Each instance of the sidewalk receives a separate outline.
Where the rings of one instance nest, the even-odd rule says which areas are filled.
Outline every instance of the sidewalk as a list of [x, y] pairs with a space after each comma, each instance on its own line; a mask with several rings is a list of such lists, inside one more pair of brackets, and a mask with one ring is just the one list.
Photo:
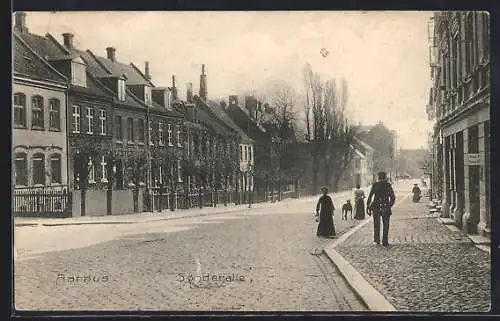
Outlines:
[[[173, 211], [167, 210], [160, 212], [146, 212], [122, 215], [96, 216], [90, 216], [66, 218], [30, 218], [14, 217], [14, 225], [17, 227], [42, 225], [43, 226], [77, 225], [92, 224], [129, 224], [168, 220], [178, 219], [190, 217], [196, 217], [236, 212], [248, 211], [271, 208], [278, 206], [288, 205], [298, 203], [309, 202], [313, 203], [318, 199], [319, 195], [315, 196], [310, 196], [297, 199], [286, 199], [280, 202], [254, 203], [250, 209], [247, 204], [238, 205], [230, 204], [226, 207], [220, 204], [216, 207], [209, 207], [185, 209], [181, 209]], [[343, 191], [333, 195], [337, 198], [349, 198], [353, 191]]]
[[389, 248], [373, 243], [373, 224], [371, 218], [352, 230], [352, 234], [328, 247], [325, 251], [342, 272], [344, 276], [372, 310], [385, 311], [436, 312], [489, 312], [491, 299], [491, 269], [490, 256], [485, 252], [477, 248], [465, 234], [458, 230], [451, 230], [441, 223], [435, 215], [430, 215], [426, 202], [414, 203], [407, 197], [394, 207], [390, 223], [389, 240]]

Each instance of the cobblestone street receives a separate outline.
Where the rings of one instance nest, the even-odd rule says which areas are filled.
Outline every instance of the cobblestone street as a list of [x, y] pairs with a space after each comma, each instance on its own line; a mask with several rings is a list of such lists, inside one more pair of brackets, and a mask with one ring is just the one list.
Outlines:
[[489, 254], [475, 247], [471, 240], [461, 232], [452, 232], [435, 218], [429, 216], [425, 200], [417, 204], [411, 202], [411, 197], [407, 199], [395, 209], [391, 218], [389, 236], [389, 248], [374, 244], [373, 239], [373, 223], [369, 223], [357, 231], [335, 249], [346, 259], [381, 293], [394, 305], [397, 311], [446, 312], [489, 312], [491, 299], [491, 266]]
[[[366, 309], [322, 251], [331, 240], [316, 238], [317, 223], [312, 221], [314, 204], [300, 202], [293, 205], [278, 205], [274, 211], [258, 210], [171, 221], [144, 223], [142, 229], [136, 226], [137, 231], [103, 243], [76, 249], [45, 253], [33, 259], [24, 259], [15, 263], [15, 308], [22, 310], [216, 310], [237, 311], [273, 310], [288, 311], [360, 311]], [[338, 210], [335, 217], [336, 228], [340, 235], [355, 225], [355, 221], [341, 221]], [[80, 226], [72, 237], [78, 237], [97, 226]], [[347, 196], [340, 196], [334, 200], [338, 209]], [[203, 277], [189, 282], [190, 275]]]

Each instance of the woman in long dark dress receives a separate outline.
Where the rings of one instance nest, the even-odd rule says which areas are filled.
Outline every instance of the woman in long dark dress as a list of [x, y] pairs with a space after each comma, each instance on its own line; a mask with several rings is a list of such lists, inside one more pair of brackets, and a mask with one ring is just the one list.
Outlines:
[[360, 190], [360, 185], [358, 184], [354, 193], [355, 195], [355, 216], [354, 218], [358, 220], [363, 220], [365, 217], [365, 206], [364, 202], [365, 196], [364, 192], [361, 188]]
[[319, 199], [316, 208], [316, 214], [319, 215], [319, 223], [317, 231], [317, 236], [329, 237], [332, 238], [336, 236], [333, 219], [334, 212], [335, 208], [333, 202], [331, 198], [328, 194], [328, 187], [322, 187], [322, 191], [323, 195]]

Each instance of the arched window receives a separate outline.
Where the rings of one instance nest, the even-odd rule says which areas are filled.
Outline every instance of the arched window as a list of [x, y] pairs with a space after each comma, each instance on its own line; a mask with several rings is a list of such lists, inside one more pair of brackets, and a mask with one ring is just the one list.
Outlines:
[[474, 31], [473, 14], [469, 12], [466, 16], [465, 33], [465, 43], [466, 47], [465, 54], [466, 52], [465, 59], [465, 68], [467, 73], [468, 73], [472, 72], [472, 68], [474, 61], [474, 42], [473, 31]]
[[14, 96], [14, 124], [17, 128], [18, 127], [26, 128], [26, 98], [25, 94], [21, 93], [15, 93]]
[[45, 155], [41, 153], [36, 153], [38, 154], [34, 154], [32, 160], [33, 164], [32, 168], [33, 172], [33, 184], [36, 185], [38, 184], [45, 185]]
[[51, 99], [49, 102], [49, 128], [52, 130], [59, 130], [61, 129], [60, 124], [60, 120], [61, 116], [60, 111], [60, 101], [57, 99]]
[[37, 95], [32, 97], [32, 128], [39, 129], [43, 129], [44, 127], [44, 114], [43, 97]]
[[22, 152], [15, 154], [15, 184], [18, 185], [23, 186], [27, 186], [28, 184], [28, 176], [27, 172], [28, 170], [27, 157], [26, 153]]
[[61, 166], [61, 155], [59, 154], [52, 154], [50, 157], [51, 177], [51, 183], [55, 183], [60, 184], [62, 183]]

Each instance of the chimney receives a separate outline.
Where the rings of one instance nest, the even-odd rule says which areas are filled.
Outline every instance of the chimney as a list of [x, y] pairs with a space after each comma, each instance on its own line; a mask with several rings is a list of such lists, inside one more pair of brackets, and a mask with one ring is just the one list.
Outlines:
[[207, 81], [205, 73], [205, 66], [206, 65], [202, 64], [202, 73], [200, 77], [200, 87], [199, 94], [200, 98], [204, 101], [206, 101], [207, 97]]
[[64, 46], [69, 49], [71, 49], [73, 46], [73, 39], [74, 35], [71, 33], [63, 33], [62, 36], [63, 36]]
[[175, 74], [173, 74], [172, 77], [172, 100], [174, 101], [178, 99], [177, 94], [177, 90], [175, 82]]
[[21, 33], [28, 33], [28, 29], [26, 26], [26, 13], [24, 12], [16, 12], [15, 15], [15, 30], [16, 30]]
[[151, 78], [149, 66], [149, 62], [147, 60], [145, 63], [145, 75], [148, 80], [151, 80]]
[[117, 61], [116, 60], [116, 49], [113, 47], [108, 47], [106, 48], [107, 54], [107, 58], [113, 62]]
[[193, 98], [193, 87], [192, 83], [187, 83], [186, 97], [186, 101], [190, 103], [192, 102]]

